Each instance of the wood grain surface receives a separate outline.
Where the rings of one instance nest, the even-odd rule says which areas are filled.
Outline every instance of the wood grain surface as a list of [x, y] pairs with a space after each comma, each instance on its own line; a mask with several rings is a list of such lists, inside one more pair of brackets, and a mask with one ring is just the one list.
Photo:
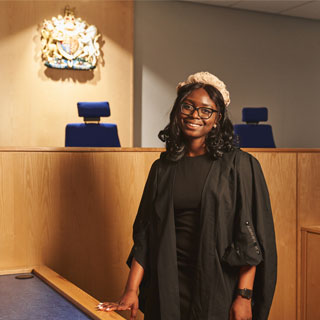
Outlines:
[[302, 250], [301, 273], [301, 315], [300, 313], [301, 320], [309, 320], [320, 319], [320, 306], [319, 302], [320, 290], [320, 275], [319, 271], [320, 259], [320, 227], [303, 228], [302, 233]]
[[[69, 151], [62, 148], [58, 150], [12, 151], [0, 151], [0, 272], [15, 269], [27, 269], [34, 266], [45, 264], [96, 298], [101, 301], [113, 301], [118, 299], [122, 293], [128, 272], [125, 262], [132, 243], [132, 226], [150, 166], [160, 154], [160, 150], [117, 151], [107, 150], [93, 151], [87, 150]], [[308, 218], [313, 205], [317, 208], [320, 153], [279, 152], [255, 152], [251, 153], [260, 161], [269, 189], [275, 224], [279, 259], [278, 282], [270, 320], [296, 319], [297, 277], [297, 242], [298, 211], [300, 222], [314, 223], [313, 218]]]
[[149, 169], [153, 161], [159, 156], [159, 152], [98, 152], [0, 152], [0, 270], [23, 269], [32, 266], [45, 264], [101, 301], [115, 301], [121, 296], [128, 272], [125, 262], [132, 244], [132, 226]]
[[297, 225], [298, 244], [297, 248], [298, 286], [298, 295], [297, 310], [298, 318], [300, 320], [302, 303], [300, 294], [303, 289], [301, 285], [302, 263], [302, 250], [301, 245], [302, 241], [301, 236], [301, 230], [305, 227], [320, 226], [320, 156], [316, 153], [307, 153], [303, 152], [298, 154], [298, 186], [297, 193], [298, 191], [297, 204], [298, 211], [297, 220], [298, 224]]
[[298, 153], [298, 179], [299, 183], [298, 188], [298, 211], [299, 213], [298, 218], [299, 228], [303, 227], [316, 225], [320, 225], [320, 158], [318, 153]]
[[253, 152], [252, 154], [258, 159], [262, 167], [268, 187], [269, 191], [274, 221], [275, 227], [277, 245], [278, 261], [278, 277], [275, 295], [269, 319], [275, 320], [292, 319], [296, 318], [296, 257], [296, 162], [296, 153], [265, 153]]

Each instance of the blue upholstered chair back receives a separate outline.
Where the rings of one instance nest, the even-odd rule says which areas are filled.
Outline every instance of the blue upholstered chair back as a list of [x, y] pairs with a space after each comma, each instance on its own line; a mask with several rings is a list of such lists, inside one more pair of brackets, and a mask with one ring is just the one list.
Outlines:
[[272, 131], [272, 126], [264, 124], [259, 124], [259, 122], [268, 120], [268, 108], [242, 108], [242, 121], [246, 122], [246, 124], [238, 124], [234, 125], [234, 130], [236, 135], [239, 139], [239, 147], [254, 148], [275, 148], [275, 144]]
[[66, 125], [66, 132], [65, 147], [120, 147], [120, 145], [117, 128], [117, 124], [104, 123], [100, 123], [100, 117], [110, 117], [110, 109], [109, 104], [106, 100], [105, 102], [80, 102], [77, 104], [79, 117], [84, 117], [85, 123], [74, 123]]

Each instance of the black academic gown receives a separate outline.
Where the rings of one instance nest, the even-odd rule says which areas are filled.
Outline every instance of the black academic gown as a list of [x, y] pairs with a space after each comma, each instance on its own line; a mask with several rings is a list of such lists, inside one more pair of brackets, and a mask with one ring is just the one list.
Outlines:
[[[257, 265], [254, 285], [253, 306], [253, 320], [267, 320], [276, 284], [277, 262], [274, 228], [268, 192], [259, 162], [251, 155], [238, 149], [224, 154], [222, 158], [213, 161], [202, 192], [200, 219], [200, 236], [197, 265], [194, 277], [195, 284], [189, 319], [182, 320], [228, 320], [230, 307], [235, 296], [240, 266]], [[133, 229], [134, 245], [127, 262], [130, 267], [133, 256], [145, 270], [143, 280], [140, 286], [140, 308], [145, 314], [145, 320], [180, 320], [179, 291], [173, 201], [173, 187], [176, 163], [166, 160], [164, 154], [152, 164]]]

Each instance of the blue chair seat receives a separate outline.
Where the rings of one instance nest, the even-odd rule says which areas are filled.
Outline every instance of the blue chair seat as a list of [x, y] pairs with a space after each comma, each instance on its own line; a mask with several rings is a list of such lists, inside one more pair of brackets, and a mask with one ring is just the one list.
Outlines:
[[75, 123], [73, 124], [68, 124], [66, 127], [66, 136], [67, 138], [65, 143], [66, 147], [115, 147], [120, 147], [120, 144], [118, 136], [117, 125], [115, 124], [104, 123], [96, 124]]
[[275, 145], [272, 132], [272, 128], [270, 125], [252, 124], [234, 124], [234, 130], [235, 134], [239, 137], [240, 147], [249, 148], [275, 148]]

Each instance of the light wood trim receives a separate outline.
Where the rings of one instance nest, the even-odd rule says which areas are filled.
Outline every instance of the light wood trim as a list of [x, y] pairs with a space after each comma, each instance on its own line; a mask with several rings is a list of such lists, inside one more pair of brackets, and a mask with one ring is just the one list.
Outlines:
[[296, 320], [299, 320], [300, 318], [301, 307], [300, 303], [301, 281], [301, 260], [299, 255], [300, 253], [301, 239], [300, 241], [301, 238], [299, 226], [299, 176], [299, 168], [298, 153], [296, 153], [296, 173], [295, 171], [296, 177], [296, 196], [295, 200], [296, 206], [296, 228], [295, 228], [297, 236], [296, 237], [296, 307], [295, 305], [296, 313]]
[[0, 152], [66, 152], [70, 153], [75, 152], [127, 152], [162, 152], [166, 150], [163, 148], [118, 148], [113, 147], [107, 148], [98, 147], [94, 148], [89, 147], [83, 148], [85, 147], [0, 147]]
[[108, 312], [108, 313], [95, 310], [97, 305], [98, 305], [99, 301], [94, 298], [70, 282], [52, 270], [45, 266], [40, 266], [33, 269], [33, 273], [36, 275], [46, 283], [78, 308], [91, 317], [96, 320], [123, 320], [124, 318], [114, 312]]
[[307, 227], [301, 227], [301, 231], [307, 231], [305, 232], [320, 234], [320, 226], [309, 226]]
[[316, 153], [320, 153], [320, 149], [318, 148], [313, 148], [315, 149], [309, 148], [310, 149], [302, 148], [240, 148], [243, 150], [251, 153], [252, 152], [260, 152], [265, 153], [263, 152], [274, 153]]
[[[165, 148], [126, 147], [122, 147], [118, 148], [112, 147], [108, 148], [100, 147], [93, 148], [89, 147], [22, 147], [0, 147], [0, 152], [161, 152], [165, 151]], [[240, 148], [244, 151], [251, 153], [298, 153], [296, 154], [305, 153], [320, 153], [320, 149], [316, 148], [315, 149], [293, 148]]]
[[27, 273], [31, 273], [34, 268], [35, 267], [27, 268], [12, 269], [6, 270], [0, 270], [0, 275], [7, 275], [14, 274]]
[[307, 232], [303, 231], [302, 230], [301, 239], [301, 262], [300, 267], [301, 271], [300, 276], [301, 276], [300, 281], [300, 285], [299, 287], [301, 294], [297, 296], [299, 296], [299, 300], [298, 317], [299, 319], [304, 320], [306, 319], [306, 305], [305, 305], [307, 300], [306, 297], [306, 275], [307, 267], [306, 263], [307, 259]]

